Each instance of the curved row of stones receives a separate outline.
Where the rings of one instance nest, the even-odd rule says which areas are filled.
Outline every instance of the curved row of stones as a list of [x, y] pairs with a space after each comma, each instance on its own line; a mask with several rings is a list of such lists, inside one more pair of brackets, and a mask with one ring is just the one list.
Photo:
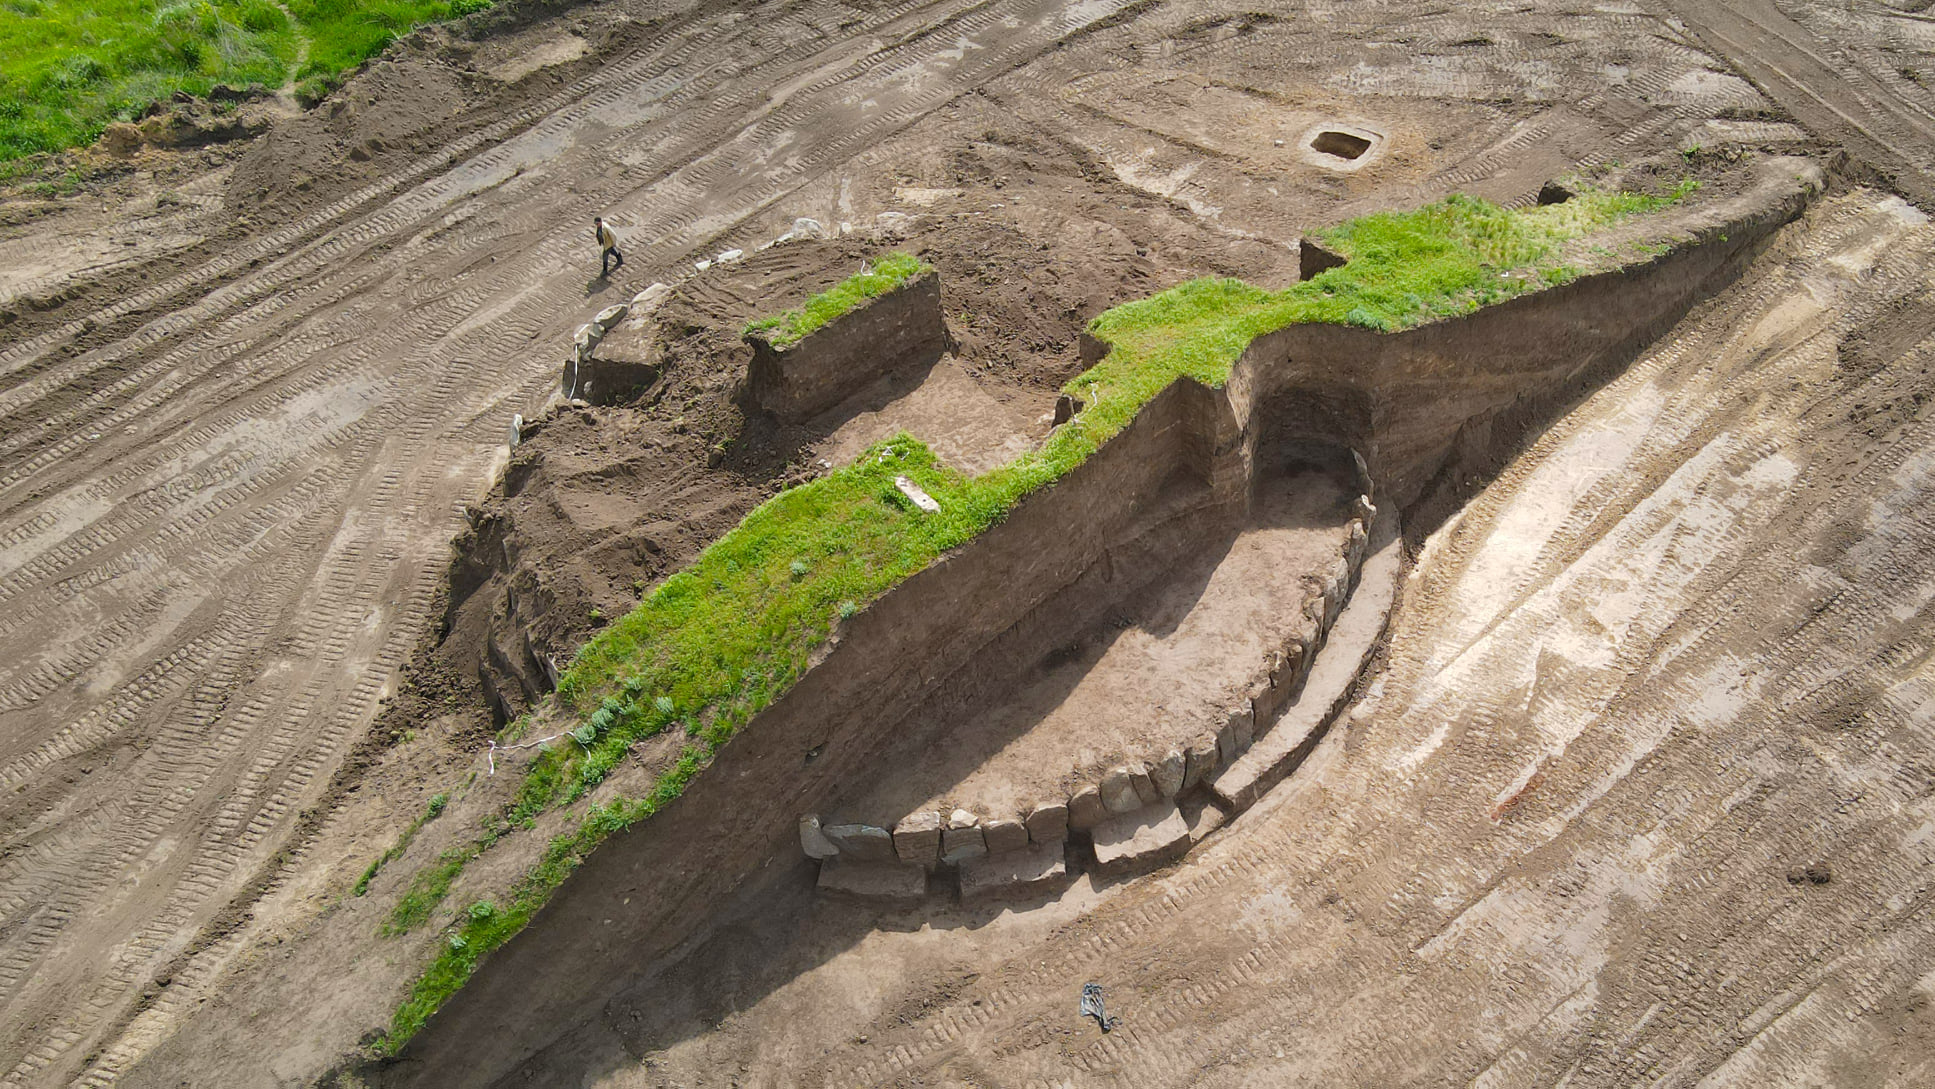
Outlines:
[[[1301, 689], [1325, 637], [1351, 595], [1368, 547], [1368, 528], [1376, 513], [1369, 496], [1359, 495], [1341, 552], [1304, 599], [1305, 630], [1289, 637], [1250, 686], [1249, 697], [1230, 710], [1222, 726], [1146, 759], [1132, 759], [1108, 769], [1099, 779], [1009, 816], [987, 816], [965, 809], [913, 812], [890, 827], [825, 821], [817, 813], [800, 817], [799, 834], [803, 853], [821, 863], [820, 888], [825, 892], [882, 901], [912, 902], [927, 895], [929, 875], [954, 869], [963, 901], [1029, 895], [1057, 885], [1068, 877], [1067, 843], [1071, 833], [1084, 834], [1092, 846], [1096, 872], [1109, 876], [1145, 872], [1181, 857], [1203, 835], [1254, 801], [1259, 792], [1252, 776], [1237, 784], [1220, 780], [1270, 727]], [[1179, 803], [1194, 793], [1208, 796], [1193, 825]]]

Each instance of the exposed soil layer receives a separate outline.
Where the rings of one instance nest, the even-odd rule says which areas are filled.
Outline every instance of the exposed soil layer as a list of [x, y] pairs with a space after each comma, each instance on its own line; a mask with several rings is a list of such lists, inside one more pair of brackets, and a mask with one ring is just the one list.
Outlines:
[[1221, 545], [1174, 555], [1127, 549], [1110, 564], [1148, 567], [1147, 572], [1120, 571], [1115, 580], [1145, 588], [1113, 604], [1102, 624], [1081, 633], [1024, 672], [1010, 675], [987, 699], [925, 708], [910, 717], [910, 727], [881, 763], [896, 772], [839, 800], [826, 816], [888, 826], [910, 812], [962, 808], [991, 817], [1013, 817], [1044, 801], [1060, 801], [1078, 783], [1098, 782], [1104, 769], [1129, 758], [1146, 759], [1224, 725], [1233, 706], [1248, 705], [1250, 686], [1289, 636], [1300, 629], [1308, 583], [1327, 570], [1342, 548], [1355, 494], [1351, 474], [1306, 470], [1260, 480], [1249, 523]]
[[[1655, 14], [1523, 4], [1219, 11], [1200, 3], [689, 4], [625, 1], [514, 17], [508, 35], [472, 42], [425, 34], [353, 80], [340, 100], [250, 146], [139, 154], [67, 193], [17, 193], [0, 216], [0, 936], [0, 1078], [19, 1084], [253, 1085], [314, 1082], [383, 1026], [437, 935], [377, 936], [407, 874], [473, 834], [510, 776], [488, 774], [489, 700], [476, 670], [517, 561], [440, 597], [465, 506], [484, 500], [512, 412], [541, 416], [572, 328], [609, 303], [727, 248], [753, 249], [804, 216], [855, 227], [844, 241], [769, 251], [771, 284], [716, 277], [690, 286], [696, 359], [730, 360], [735, 321], [804, 298], [888, 243], [922, 249], [941, 268], [962, 378], [1025, 426], [1034, 403], [1079, 367], [1074, 332], [1103, 307], [1203, 273], [1288, 284], [1308, 228], [1457, 191], [1527, 202], [1556, 174], [1701, 145], [1708, 154], [1818, 146], [1779, 106]], [[1175, 980], [1231, 979], [1261, 924], [1296, 940], [1272, 961], [1352, 981], [1424, 1071], [1475, 1059], [1416, 1026], [1457, 1018], [1399, 1000], [1443, 906], [1503, 879], [1487, 823], [1417, 835], [1418, 814], [1456, 812], [1492, 765], [1401, 763], [1414, 744], [1371, 760], [1309, 804], [1292, 838], [1238, 859], [1279, 897], [1223, 900], [1241, 923], [1158, 933], [1155, 893], [1070, 933], [1122, 922], [1152, 996]], [[546, 423], [560, 467], [502, 532], [551, 606], [527, 623], [562, 648], [749, 503], [838, 447], [840, 431], [752, 436], [725, 394], [731, 362], [678, 372], [693, 411], [666, 400], [637, 420], [572, 411]], [[1046, 962], [1080, 975], [1095, 962], [993, 951], [979, 941], [851, 977], [881, 981], [791, 1020], [767, 1006], [684, 1046], [648, 1033], [625, 1038], [662, 1064], [641, 1074], [601, 1021], [532, 1060], [534, 1072], [696, 1083], [820, 1063], [828, 1080], [892, 1080], [867, 1065], [901, 1039], [936, 1081], [1063, 1076], [1037, 1049], [955, 1044], [968, 1006]], [[1551, 1055], [1700, 1054], [1698, 1065], [1810, 1062], [1823, 1079], [1927, 1031], [1912, 992], [1889, 984], [1859, 1007], [1830, 994], [1727, 1059], [1699, 1049], [1763, 1018], [1728, 992], [1648, 1016], [1647, 980], [1683, 979], [1596, 853], [1561, 884], [1621, 919], [1598, 1013], [1558, 995], [1518, 1038], [1534, 1070]], [[1708, 920], [1826, 903], [1807, 964], [1837, 963], [1898, 889], [1896, 863], [1869, 865], [1892, 817], [1833, 841], [1796, 814], [1842, 813], [1847, 760], [1808, 757], [1818, 745], [1867, 744], [1858, 731], [1806, 736], [1760, 760], [1797, 766], [1793, 806], [1695, 763], [1602, 814], [1601, 828], [1736, 790], [1783, 835], [1724, 831], [1708, 870], [1728, 873], [1742, 846], [1802, 867], [1836, 856], [1829, 885], [1724, 881], [1662, 925], [1731, 964], [1776, 964], [1752, 979], [1806, 990], [1833, 982], [1712, 929]], [[1925, 385], [1889, 356], [1917, 330], [1909, 304], [1862, 318], [1878, 335], [1845, 353], [1850, 384], [1795, 425], [1852, 479], [1918, 413]], [[1174, 1019], [1176, 1066], [1124, 1066], [1149, 1085], [1264, 1061], [1292, 1015], [1323, 1031], [1347, 1004], [1303, 981], [1313, 1007], [1258, 1006]], [[1885, 28], [1846, 48], [1896, 100], [1926, 104], [1915, 14], [1792, 6], [1796, 21], [1867, 19]], [[1404, 737], [1457, 728], [1484, 735], [1444, 757], [1494, 759], [1499, 707], [1547, 706], [1554, 660], [1509, 700], [1405, 713]], [[1790, 285], [1774, 317], [1750, 300], [1721, 309], [1776, 351], [1842, 319]], [[440, 793], [476, 771], [478, 784], [355, 897], [355, 880]], [[1043, 988], [1000, 1027], [1006, 1042], [1064, 1042], [1065, 994]], [[1348, 171], [1307, 160], [1319, 128], [1379, 137]], [[1925, 246], [1879, 242], [1877, 301], [1929, 263]], [[1811, 535], [1821, 570], [1859, 569], [1863, 522]], [[592, 214], [619, 225], [629, 264], [612, 282], [593, 279]], [[1852, 722], [1899, 657], [1878, 669], [1799, 721]], [[1547, 963], [1502, 944], [1456, 965], [1511, 963], [1520, 988]], [[1468, 973], [1436, 968], [1431, 994], [1489, 997]], [[1664, 438], [1629, 476], [1655, 482], [1686, 439]], [[1853, 243], [1812, 254], [1809, 275], [1871, 260]], [[1530, 812], [1565, 779], [1553, 771], [1500, 813]], [[1561, 562], [1586, 547], [1555, 538], [1513, 562]], [[1884, 764], [1917, 767], [1918, 736], [1906, 725]], [[1612, 519], [1583, 506], [1564, 532], [1589, 538]], [[855, 931], [855, 947], [899, 953], [895, 933]], [[1473, 579], [1512, 588], [1527, 568], [1507, 565]], [[1788, 570], [1768, 600], [1823, 576]], [[604, 433], [630, 434], [653, 452], [605, 446]], [[1840, 92], [1775, 59], [1834, 104]]]
[[[800, 886], [774, 873], [724, 912], [712, 937], [641, 973], [638, 987], [501, 1084], [580, 1078], [602, 1087], [708, 1084], [735, 1076], [757, 1084], [1079, 1084], [1111, 1078], [1156, 1085], [1471, 1083], [1624, 1085], [1653, 1076], [1663, 1058], [1713, 1084], [1918, 1084], [1931, 1076], [1924, 982], [1933, 966], [1921, 782], [1904, 770], [1927, 763], [1918, 652], [1932, 635], [1922, 598], [1931, 352], [1928, 338], [1867, 377], [1838, 374], [1838, 346], [1912, 298], [1935, 247], [1935, 227], [1898, 201], [1865, 191], [1832, 200], [1785, 233], [1748, 278], [1694, 313], [1632, 369], [1571, 411], [1427, 544], [1398, 609], [1381, 674], [1358, 707], [1297, 776], [1171, 873], [1123, 886], [1087, 884], [1034, 911], [967, 910], [926, 918], [819, 903], [768, 912]], [[1122, 1027], [1106, 1037], [1075, 1011], [1081, 981], [1099, 981]]]

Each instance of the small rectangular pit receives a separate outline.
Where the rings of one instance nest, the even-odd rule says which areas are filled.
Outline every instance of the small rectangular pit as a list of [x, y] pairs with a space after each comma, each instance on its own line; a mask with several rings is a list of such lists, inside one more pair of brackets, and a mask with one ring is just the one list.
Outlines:
[[1359, 159], [1371, 146], [1371, 140], [1352, 134], [1335, 130], [1322, 130], [1310, 142], [1311, 149], [1346, 161]]

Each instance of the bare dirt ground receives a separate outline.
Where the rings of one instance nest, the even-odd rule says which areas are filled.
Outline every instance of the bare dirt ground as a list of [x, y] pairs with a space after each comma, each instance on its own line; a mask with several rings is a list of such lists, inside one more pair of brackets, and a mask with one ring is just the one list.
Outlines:
[[[1381, 670], [1350, 719], [1294, 778], [1169, 874], [1113, 887], [1087, 885], [1037, 910], [915, 919], [802, 902], [782, 921], [747, 899], [682, 960], [642, 974], [638, 987], [504, 1084], [685, 1085], [720, 1084], [1069, 1085], [1923, 1085], [1934, 1075], [1926, 713], [1929, 577], [1921, 516], [1930, 442], [1926, 273], [1935, 227], [1897, 199], [1862, 190], [1832, 199], [1784, 234], [1760, 267], [1556, 426], [1429, 543], [1405, 589]], [[1107, 1037], [1075, 1014], [1080, 982], [1100, 981], [1123, 1024]], [[1914, 327], [1914, 349], [1868, 353], [1869, 336]]]
[[[477, 668], [487, 622], [453, 623], [438, 594], [466, 505], [484, 498], [511, 413], [537, 414], [575, 324], [692, 259], [774, 238], [799, 215], [857, 230], [765, 289], [725, 279], [702, 309], [717, 328], [817, 288], [890, 239], [934, 253], [969, 378], [1038, 392], [1074, 370], [1073, 335], [1100, 308], [1197, 274], [1288, 281], [1304, 229], [1458, 190], [1523, 203], [1553, 174], [1691, 145], [1847, 151], [1913, 198], [1930, 185], [1927, 12], [1797, 5], [1255, 5], [997, 0], [979, 3], [692, 5], [631, 0], [567, 10], [478, 43], [422, 33], [319, 109], [232, 153], [148, 154], [76, 198], [9, 202], [0, 248], [0, 1078], [8, 1084], [312, 1084], [386, 1022], [422, 950], [375, 934], [392, 885], [359, 900], [347, 888], [430, 796], [476, 765], [490, 717]], [[1327, 1084], [1340, 1082], [1926, 1084], [1931, 1060], [1924, 609], [1930, 230], [1909, 207], [1869, 190], [1841, 193], [1788, 234], [1749, 279], [1557, 427], [1426, 548], [1369, 698], [1304, 771], [1176, 871], [1019, 911], [912, 923], [802, 901], [803, 875], [762, 878], [680, 962], [656, 966], [526, 1066], [531, 1084]], [[661, 484], [690, 469], [704, 502], [643, 486], [632, 501], [678, 507], [664, 557], [581, 569], [551, 632], [560, 645], [813, 457], [714, 464], [708, 445], [661, 416], [636, 420], [663, 448], [595, 454]], [[1320, 121], [1379, 135], [1362, 163], [1314, 160], [1303, 145]], [[630, 261], [611, 283], [592, 279], [587, 221], [599, 211], [619, 224]], [[1125, 1025], [1105, 1039], [1074, 1016], [1074, 983], [1102, 981]], [[621, 510], [545, 535], [557, 557], [633, 516]], [[717, 381], [691, 375], [694, 402], [723, 404]]]

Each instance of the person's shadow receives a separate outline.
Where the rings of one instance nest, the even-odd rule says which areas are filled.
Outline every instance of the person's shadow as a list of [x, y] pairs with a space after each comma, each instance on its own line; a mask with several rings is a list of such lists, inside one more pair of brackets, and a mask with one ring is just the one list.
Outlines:
[[608, 275], [602, 274], [586, 282], [584, 293], [584, 297], [589, 298], [605, 293], [616, 287]]

